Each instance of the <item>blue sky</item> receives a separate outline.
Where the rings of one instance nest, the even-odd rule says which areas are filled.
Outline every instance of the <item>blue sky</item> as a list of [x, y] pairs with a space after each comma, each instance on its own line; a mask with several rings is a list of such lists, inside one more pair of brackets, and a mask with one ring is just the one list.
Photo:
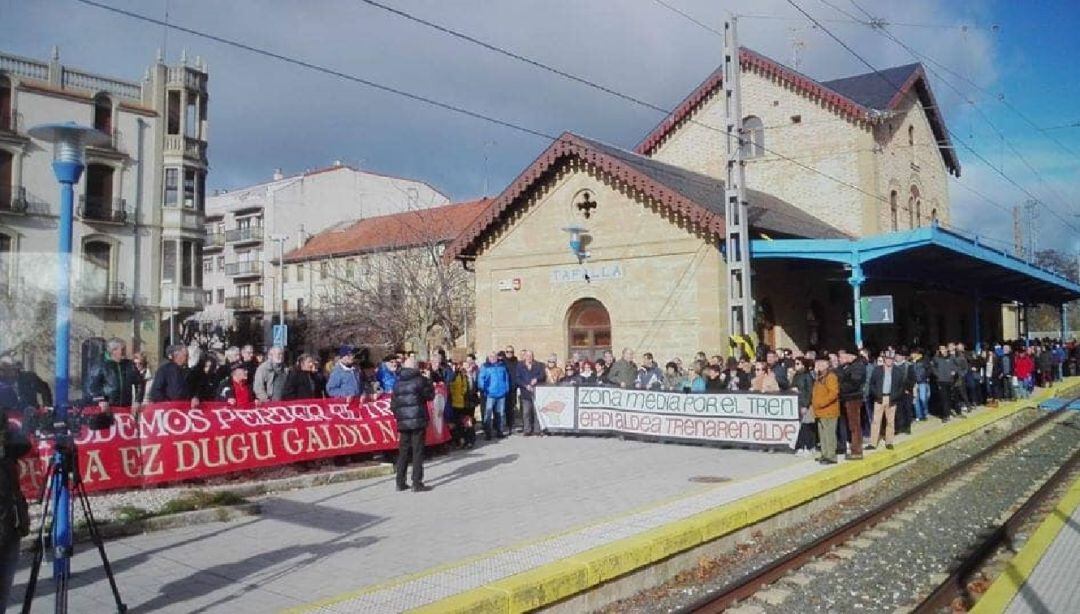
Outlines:
[[[95, 72], [137, 79], [163, 46], [170, 61], [176, 61], [182, 47], [210, 63], [212, 188], [233, 188], [268, 179], [275, 167], [294, 172], [325, 166], [338, 159], [381, 172], [425, 179], [459, 200], [498, 192], [547, 145], [543, 140], [180, 33], [171, 32], [67, 0], [0, 0], [0, 49], [45, 59], [52, 44], [60, 45], [63, 61]], [[988, 91], [990, 96], [943, 71], [938, 71], [965, 94], [963, 99], [933, 74], [930, 79], [951, 129], [989, 162], [1045, 203], [1037, 221], [1039, 244], [1071, 250], [1077, 245], [1080, 207], [1080, 127], [1040, 133], [996, 100], [999, 94], [1042, 128], [1080, 121], [1080, 76], [1074, 62], [1080, 55], [1080, 3], [1071, 0], [969, 2], [856, 0], [859, 6], [889, 22], [892, 34]], [[551, 134], [569, 130], [631, 148], [661, 117], [657, 114], [438, 33], [353, 0], [278, 1], [236, 0], [101, 0], [107, 4], [161, 18], [168, 6], [171, 22], [239, 40], [459, 105]], [[389, 4], [661, 106], [673, 106], [717, 65], [721, 45], [715, 36], [651, 0], [385, 0]], [[719, 27], [727, 11], [768, 17], [744, 17], [739, 28], [744, 43], [785, 63], [791, 63], [793, 40], [804, 42], [800, 70], [823, 80], [867, 71], [860, 62], [800, 16], [785, 0], [664, 0], [707, 24]], [[1011, 208], [1029, 197], [960, 146], [963, 176], [950, 187], [955, 223], [999, 241], [1012, 238]], [[913, 62], [911, 55], [865, 25], [840, 21], [848, 18], [821, 0], [796, 1], [879, 68]], [[1006, 144], [964, 98], [970, 98], [1008, 140]], [[852, 0], [829, 0], [844, 11], [861, 16]], [[974, 188], [997, 203], [992, 205], [961, 186]], [[1019, 151], [1042, 179], [1012, 152]]]

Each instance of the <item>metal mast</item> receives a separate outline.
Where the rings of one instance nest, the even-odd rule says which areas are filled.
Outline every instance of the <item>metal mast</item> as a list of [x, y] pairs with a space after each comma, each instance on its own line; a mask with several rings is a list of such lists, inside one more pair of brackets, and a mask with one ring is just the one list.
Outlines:
[[732, 16], [724, 25], [724, 41], [722, 82], [725, 100], [726, 140], [727, 156], [725, 224], [729, 325], [729, 334], [733, 336], [747, 336], [753, 324], [753, 298], [751, 288], [748, 209], [745, 189], [744, 136], [741, 103], [740, 74], [741, 70], [736, 29], [736, 17]]

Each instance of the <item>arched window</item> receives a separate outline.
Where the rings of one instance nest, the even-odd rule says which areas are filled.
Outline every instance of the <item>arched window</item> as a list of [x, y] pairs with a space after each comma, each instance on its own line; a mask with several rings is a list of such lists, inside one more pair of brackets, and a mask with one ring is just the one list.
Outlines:
[[98, 94], [94, 99], [94, 111], [93, 128], [110, 135], [112, 134], [112, 114], [113, 106], [111, 101], [107, 95], [103, 94]]
[[931, 220], [935, 222], [939, 221], [938, 220], [938, 213], [936, 208], [933, 208], [931, 212]]
[[765, 152], [765, 135], [763, 122], [758, 116], [748, 116], [743, 121], [743, 131], [744, 133], [742, 145], [744, 158], [752, 158], [764, 156]]
[[13, 124], [13, 111], [12, 107], [13, 100], [11, 80], [0, 74], [0, 130], [11, 130], [15, 127]]
[[915, 139], [914, 134], [915, 130], [913, 125], [909, 125], [908, 130], [908, 145], [913, 147], [915, 143]]
[[898, 195], [896, 190], [892, 190], [890, 194], [891, 229], [894, 231], [898, 231]]
[[84, 266], [80, 280], [80, 284], [86, 297], [94, 299], [103, 300], [108, 298], [111, 286], [113, 281], [111, 268], [112, 262], [112, 244], [102, 240], [89, 239], [83, 244]]
[[909, 204], [909, 208], [913, 209], [914, 213], [914, 223], [912, 227], [921, 227], [922, 223], [920, 191], [917, 186], [913, 185], [910, 187]]
[[604, 352], [611, 349], [611, 325], [609, 313], [600, 301], [590, 298], [577, 301], [571, 307], [568, 313], [568, 357], [577, 351], [584, 359], [593, 360], [602, 357]]

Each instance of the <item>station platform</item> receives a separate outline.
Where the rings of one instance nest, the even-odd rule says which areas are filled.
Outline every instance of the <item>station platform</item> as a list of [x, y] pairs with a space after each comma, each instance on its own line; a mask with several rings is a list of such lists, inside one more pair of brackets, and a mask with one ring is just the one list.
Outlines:
[[1059, 503], [1048, 515], [972, 610], [974, 614], [1051, 614], [1080, 612], [1080, 478], [1071, 486]]
[[[864, 460], [825, 467], [802, 455], [585, 437], [510, 438], [432, 459], [424, 481], [435, 489], [428, 493], [396, 492], [392, 478], [326, 485], [262, 498], [262, 516], [111, 540], [106, 545], [122, 593], [132, 611], [177, 612], [398, 612], [413, 609], [442, 612], [516, 612], [542, 607], [754, 523], [935, 448], [1080, 383], [1073, 378], [1026, 401], [978, 409], [966, 420], [917, 422], [911, 435], [898, 437], [896, 449], [869, 452]], [[89, 543], [77, 547], [70, 604], [77, 611], [114, 611], [98, 555]], [[46, 564], [35, 610], [51, 608], [52, 586]], [[12, 595], [21, 599], [28, 573], [28, 557], [24, 556]]]

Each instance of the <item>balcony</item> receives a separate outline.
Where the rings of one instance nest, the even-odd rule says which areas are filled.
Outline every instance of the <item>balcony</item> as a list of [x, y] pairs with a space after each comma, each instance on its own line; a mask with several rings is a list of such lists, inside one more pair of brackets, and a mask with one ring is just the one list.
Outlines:
[[82, 288], [78, 290], [77, 299], [80, 306], [85, 307], [120, 309], [129, 308], [133, 303], [133, 297], [127, 292], [124, 284], [120, 282], [113, 282], [102, 288]]
[[262, 311], [263, 307], [263, 296], [238, 296], [226, 297], [225, 304], [227, 309], [238, 311]]
[[81, 219], [86, 222], [124, 225], [129, 222], [130, 215], [126, 207], [126, 200], [121, 198], [111, 198], [89, 195], [81, 195], [78, 210], [78, 214]]
[[261, 276], [263, 271], [263, 261], [242, 261], [238, 262], [225, 263], [225, 275], [232, 277], [244, 277]]
[[105, 131], [111, 139], [108, 142], [98, 146], [89, 147], [101, 153], [112, 153], [114, 154], [122, 152], [123, 141], [121, 132], [117, 129]]
[[207, 233], [205, 236], [205, 241], [203, 247], [204, 252], [208, 251], [217, 250], [223, 248], [225, 244], [225, 233]]
[[164, 154], [179, 154], [186, 158], [200, 162], [205, 162], [207, 143], [199, 139], [180, 135], [166, 135], [164, 142]]
[[7, 212], [25, 214], [28, 210], [28, 203], [25, 188], [21, 186], [16, 187], [6, 186], [0, 186], [0, 211]]
[[225, 236], [226, 242], [232, 244], [257, 243], [263, 241], [264, 229], [260, 226], [253, 226], [244, 228], [237, 228], [226, 231]]

